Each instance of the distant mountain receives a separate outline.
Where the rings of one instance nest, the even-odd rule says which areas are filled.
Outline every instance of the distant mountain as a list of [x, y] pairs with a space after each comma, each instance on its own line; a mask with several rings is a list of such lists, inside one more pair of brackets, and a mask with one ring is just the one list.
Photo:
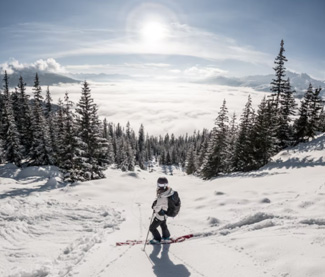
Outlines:
[[[207, 79], [199, 82], [203, 83], [215, 84], [239, 87], [251, 87], [256, 90], [270, 92], [270, 82], [276, 77], [272, 74], [267, 75], [256, 75], [243, 77], [239, 78], [233, 77], [226, 77], [220, 76]], [[298, 74], [288, 71], [286, 73], [286, 78], [290, 78], [290, 82], [292, 86], [296, 91], [297, 97], [301, 97], [307, 89], [310, 83], [316, 88], [320, 87], [325, 88], [325, 82], [318, 80], [314, 79], [305, 73]]]
[[83, 73], [79, 73], [77, 74], [69, 74], [69, 76], [70, 76], [74, 79], [82, 81], [86, 80], [98, 82], [105, 82], [121, 80], [128, 80], [132, 79], [132, 77], [128, 75], [118, 74], [107, 74], [103, 73], [95, 74], [89, 73], [91, 74]]
[[[59, 74], [41, 71], [38, 72], [38, 74], [41, 86], [49, 86], [61, 83], [78, 83], [81, 81]], [[10, 87], [16, 87], [18, 83], [20, 76], [22, 76], [27, 86], [33, 86], [36, 73], [35, 69], [26, 68], [22, 70], [15, 70], [15, 72], [9, 75], [8, 74], [9, 79], [9, 83]]]

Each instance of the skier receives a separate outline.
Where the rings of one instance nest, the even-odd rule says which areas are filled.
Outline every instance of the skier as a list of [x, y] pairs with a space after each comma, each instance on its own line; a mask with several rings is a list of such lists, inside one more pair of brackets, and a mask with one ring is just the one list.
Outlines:
[[[166, 215], [168, 207], [168, 197], [174, 194], [174, 192], [168, 185], [168, 180], [164, 177], [160, 177], [157, 181], [157, 198], [152, 205], [152, 209], [154, 210], [155, 216], [149, 228], [149, 229], [153, 236], [153, 240], [150, 240], [150, 244], [160, 244], [161, 240], [166, 241], [170, 240], [170, 233], [168, 229], [166, 220], [168, 215]], [[157, 229], [160, 226], [162, 230], [162, 237]]]

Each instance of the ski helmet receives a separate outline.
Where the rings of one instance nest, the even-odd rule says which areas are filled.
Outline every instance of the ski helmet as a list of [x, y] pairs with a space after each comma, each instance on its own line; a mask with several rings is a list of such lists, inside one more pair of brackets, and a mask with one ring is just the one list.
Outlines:
[[157, 181], [157, 187], [160, 188], [166, 188], [168, 185], [168, 181], [166, 177], [159, 177]]

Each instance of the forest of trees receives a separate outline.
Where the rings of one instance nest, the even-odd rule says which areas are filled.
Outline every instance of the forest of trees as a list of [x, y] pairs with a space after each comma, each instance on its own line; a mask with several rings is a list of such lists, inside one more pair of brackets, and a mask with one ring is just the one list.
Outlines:
[[291, 88], [290, 80], [285, 78], [285, 67], [284, 44], [282, 40], [280, 50], [275, 60], [275, 76], [271, 83], [271, 93], [261, 101], [256, 112], [253, 108], [250, 95], [239, 119], [236, 114], [229, 115], [225, 99], [215, 120], [215, 127], [210, 131], [206, 129], [177, 137], [168, 133], [163, 136], [149, 136], [142, 125], [136, 134], [128, 122], [125, 127], [99, 119], [97, 106], [91, 96], [91, 91], [87, 82], [83, 83], [79, 102], [75, 104], [70, 101], [68, 93], [57, 104], [53, 104], [49, 87], [47, 87], [44, 98], [37, 73], [35, 76], [32, 100], [26, 93], [26, 86], [22, 76], [14, 91], [10, 91], [8, 73], [4, 73], [3, 88], [0, 92], [0, 163], [12, 163], [20, 167], [36, 165], [56, 165], [64, 172], [65, 180], [72, 182], [78, 180], [82, 181], [106, 177], [102, 173], [111, 164], [124, 171], [133, 171], [137, 165], [142, 169], [150, 169], [153, 162], [168, 166], [173, 165], [183, 167], [188, 174], [195, 174], [205, 179], [209, 179], [218, 175], [238, 171], [245, 172], [259, 168], [269, 162], [272, 156], [283, 149], [301, 142], [305, 142], [312, 138], [319, 132], [325, 132], [325, 113], [320, 95], [321, 88], [314, 88], [310, 84], [299, 106], [294, 97], [295, 91]]

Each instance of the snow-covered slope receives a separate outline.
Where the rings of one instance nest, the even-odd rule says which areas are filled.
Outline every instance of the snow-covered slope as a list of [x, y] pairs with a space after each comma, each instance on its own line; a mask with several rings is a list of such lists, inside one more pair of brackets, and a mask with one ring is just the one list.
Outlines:
[[[145, 277], [154, 276], [245, 276], [254, 277], [267, 276], [322, 277], [325, 271], [325, 183], [324, 176], [325, 136], [321, 135], [313, 141], [279, 153], [270, 164], [255, 172], [233, 174], [207, 181], [187, 175], [175, 168], [172, 173], [156, 167], [154, 172], [139, 171], [125, 173], [112, 169], [106, 170], [107, 178], [66, 187], [61, 185], [61, 176], [57, 169], [52, 167], [29, 168], [22, 171], [9, 165], [0, 167], [0, 255], [0, 276], [141, 276]], [[182, 209], [179, 216], [168, 221], [171, 234], [175, 236], [193, 233], [201, 235], [181, 243], [159, 246], [148, 245], [145, 252], [141, 251], [142, 245], [116, 247], [115, 242], [130, 239], [144, 239], [147, 233], [151, 212], [151, 204], [154, 199], [156, 179], [166, 172], [170, 185], [179, 192], [182, 200]]]

